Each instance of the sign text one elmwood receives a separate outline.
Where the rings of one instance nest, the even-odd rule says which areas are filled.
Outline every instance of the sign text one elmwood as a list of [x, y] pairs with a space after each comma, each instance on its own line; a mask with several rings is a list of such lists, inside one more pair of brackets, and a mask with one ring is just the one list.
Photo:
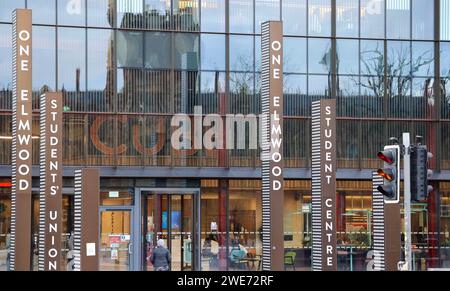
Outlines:
[[11, 229], [10, 264], [11, 270], [23, 271], [30, 271], [31, 235], [31, 216], [32, 194], [31, 190], [32, 174], [32, 107], [31, 103], [32, 97], [32, 15], [31, 10], [23, 9], [16, 9], [13, 13], [13, 32], [12, 36], [13, 40], [13, 87], [12, 106], [13, 110], [12, 123], [12, 187], [11, 210]]

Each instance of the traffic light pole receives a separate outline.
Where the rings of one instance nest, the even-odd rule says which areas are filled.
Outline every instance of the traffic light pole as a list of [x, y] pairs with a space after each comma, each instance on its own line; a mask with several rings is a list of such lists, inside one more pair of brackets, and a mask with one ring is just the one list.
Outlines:
[[401, 270], [412, 270], [412, 260], [411, 237], [411, 162], [410, 149], [411, 145], [410, 140], [410, 133], [403, 133], [403, 138], [402, 140], [404, 148], [404, 157], [403, 161], [404, 163], [404, 212], [405, 234], [405, 261], [402, 266], [400, 263]]

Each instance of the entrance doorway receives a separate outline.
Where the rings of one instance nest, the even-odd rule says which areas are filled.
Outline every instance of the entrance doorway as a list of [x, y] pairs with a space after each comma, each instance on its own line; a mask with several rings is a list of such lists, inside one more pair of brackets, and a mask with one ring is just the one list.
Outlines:
[[134, 269], [133, 262], [133, 242], [134, 238], [133, 233], [133, 207], [100, 207], [100, 251], [99, 255], [100, 259], [100, 270], [105, 271], [130, 271]]
[[142, 270], [153, 271], [153, 266], [150, 259], [154, 248], [158, 239], [162, 239], [169, 250], [171, 255], [171, 261], [170, 270], [175, 271], [191, 271], [200, 270], [200, 191], [187, 189], [141, 189], [141, 195], [142, 243]]

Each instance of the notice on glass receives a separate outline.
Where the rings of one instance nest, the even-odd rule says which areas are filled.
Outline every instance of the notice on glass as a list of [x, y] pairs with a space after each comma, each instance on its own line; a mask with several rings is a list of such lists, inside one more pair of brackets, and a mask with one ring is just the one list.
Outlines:
[[86, 256], [89, 257], [96, 256], [96, 243], [86, 243]]

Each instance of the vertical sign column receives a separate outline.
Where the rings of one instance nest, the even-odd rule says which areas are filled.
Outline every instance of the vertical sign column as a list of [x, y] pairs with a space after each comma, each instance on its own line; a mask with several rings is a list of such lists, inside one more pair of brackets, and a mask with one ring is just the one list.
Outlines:
[[62, 93], [50, 93], [41, 94], [40, 101], [40, 215], [39, 238], [39, 270], [52, 271], [61, 270], [61, 230], [62, 200], [62, 114]]
[[374, 259], [374, 271], [381, 271], [385, 270], [385, 241], [384, 236], [385, 230], [384, 207], [384, 196], [377, 190], [378, 186], [383, 185], [383, 178], [379, 176], [377, 172], [372, 173], [372, 183], [373, 189], [372, 198], [373, 226], [373, 237]]
[[12, 101], [13, 105], [12, 128], [12, 187], [11, 210], [11, 235], [10, 266], [11, 270], [24, 271], [30, 271], [31, 251], [31, 206], [32, 202], [31, 189], [32, 175], [31, 171], [32, 167], [32, 107], [31, 103], [32, 93], [32, 16], [31, 10], [21, 9], [16, 9], [13, 13], [13, 63], [13, 92]]
[[74, 229], [74, 245], [75, 267], [75, 271], [99, 271], [98, 245], [99, 231], [99, 195], [100, 191], [99, 180], [99, 173], [98, 169], [83, 169], [75, 171], [75, 173]]
[[375, 171], [373, 174], [373, 201], [372, 205], [373, 211], [373, 230], [374, 252], [374, 270], [379, 271], [398, 271], [398, 264], [401, 258], [401, 220], [400, 207], [399, 203], [390, 204], [386, 203], [383, 194], [377, 190], [378, 185], [383, 185], [383, 178], [378, 175]]
[[263, 270], [271, 270], [280, 271], [284, 269], [284, 244], [283, 221], [283, 204], [284, 198], [283, 181], [283, 158], [282, 160], [283, 148], [282, 140], [283, 134], [283, 89], [283, 26], [281, 21], [270, 21], [262, 24], [261, 30], [262, 32], [261, 54], [262, 58], [262, 75], [261, 79], [262, 85], [261, 99], [262, 105], [262, 151], [261, 155], [262, 163], [262, 215], [263, 237]]
[[336, 100], [331, 99], [317, 101], [312, 103], [312, 221], [313, 244], [312, 249], [312, 268], [316, 271], [337, 271], [336, 226]]

